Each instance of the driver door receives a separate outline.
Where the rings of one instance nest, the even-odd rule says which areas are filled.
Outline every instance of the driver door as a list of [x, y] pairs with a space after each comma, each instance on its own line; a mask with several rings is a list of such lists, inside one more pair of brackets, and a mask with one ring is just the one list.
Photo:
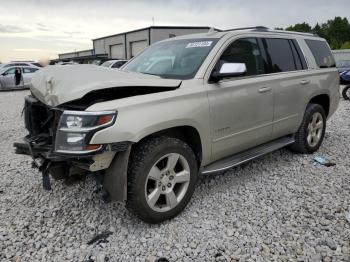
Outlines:
[[14, 67], [8, 69], [1, 75], [0, 79], [1, 85], [2, 87], [7, 89], [15, 87], [15, 72], [16, 68]]
[[273, 97], [272, 82], [268, 76], [265, 76], [268, 64], [264, 53], [262, 53], [258, 38], [244, 38], [236, 40], [230, 44], [222, 54], [213, 71], [219, 70], [224, 63], [245, 63], [248, 72], [242, 77], [237, 77], [225, 78], [213, 83], [208, 82], [208, 95], [209, 99], [212, 128], [212, 161], [216, 160], [253, 147], [270, 140], [272, 133], [273, 111]]

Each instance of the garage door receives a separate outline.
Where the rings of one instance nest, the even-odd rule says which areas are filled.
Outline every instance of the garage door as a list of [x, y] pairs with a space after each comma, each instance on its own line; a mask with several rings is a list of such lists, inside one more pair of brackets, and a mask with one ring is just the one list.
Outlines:
[[124, 48], [123, 44], [118, 44], [116, 45], [112, 45], [110, 46], [110, 50], [111, 58], [114, 59], [124, 59], [125, 55], [124, 57]]
[[131, 42], [130, 45], [131, 43], [131, 57], [133, 57], [137, 55], [145, 49], [148, 45], [146, 40], [142, 40], [144, 41]]

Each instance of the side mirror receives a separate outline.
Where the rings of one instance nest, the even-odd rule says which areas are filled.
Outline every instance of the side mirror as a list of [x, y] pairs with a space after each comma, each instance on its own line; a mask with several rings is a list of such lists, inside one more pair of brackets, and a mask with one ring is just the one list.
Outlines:
[[223, 63], [218, 73], [217, 69], [213, 71], [211, 75], [211, 79], [213, 82], [217, 82], [221, 80], [221, 79], [235, 77], [241, 76], [245, 75], [247, 71], [246, 64], [244, 63]]

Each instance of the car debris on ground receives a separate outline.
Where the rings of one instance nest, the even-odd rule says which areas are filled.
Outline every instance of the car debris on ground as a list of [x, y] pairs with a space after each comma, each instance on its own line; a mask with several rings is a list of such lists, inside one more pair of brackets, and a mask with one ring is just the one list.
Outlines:
[[315, 156], [314, 159], [314, 161], [318, 163], [327, 167], [335, 166], [336, 164], [320, 156]]

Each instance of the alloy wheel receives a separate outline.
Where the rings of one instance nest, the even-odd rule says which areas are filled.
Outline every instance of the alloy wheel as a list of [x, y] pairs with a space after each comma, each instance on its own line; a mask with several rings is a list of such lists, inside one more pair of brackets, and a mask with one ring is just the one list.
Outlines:
[[310, 147], [314, 147], [318, 144], [321, 139], [322, 136], [324, 123], [323, 122], [323, 117], [321, 113], [317, 112], [315, 112], [312, 116], [310, 121], [308, 125], [307, 132], [307, 141]]
[[145, 195], [147, 203], [152, 210], [159, 212], [165, 212], [170, 210], [179, 204], [184, 197], [188, 189], [190, 181], [190, 169], [188, 161], [181, 155], [177, 153], [171, 153], [162, 157], [152, 166], [146, 179], [145, 190]]

